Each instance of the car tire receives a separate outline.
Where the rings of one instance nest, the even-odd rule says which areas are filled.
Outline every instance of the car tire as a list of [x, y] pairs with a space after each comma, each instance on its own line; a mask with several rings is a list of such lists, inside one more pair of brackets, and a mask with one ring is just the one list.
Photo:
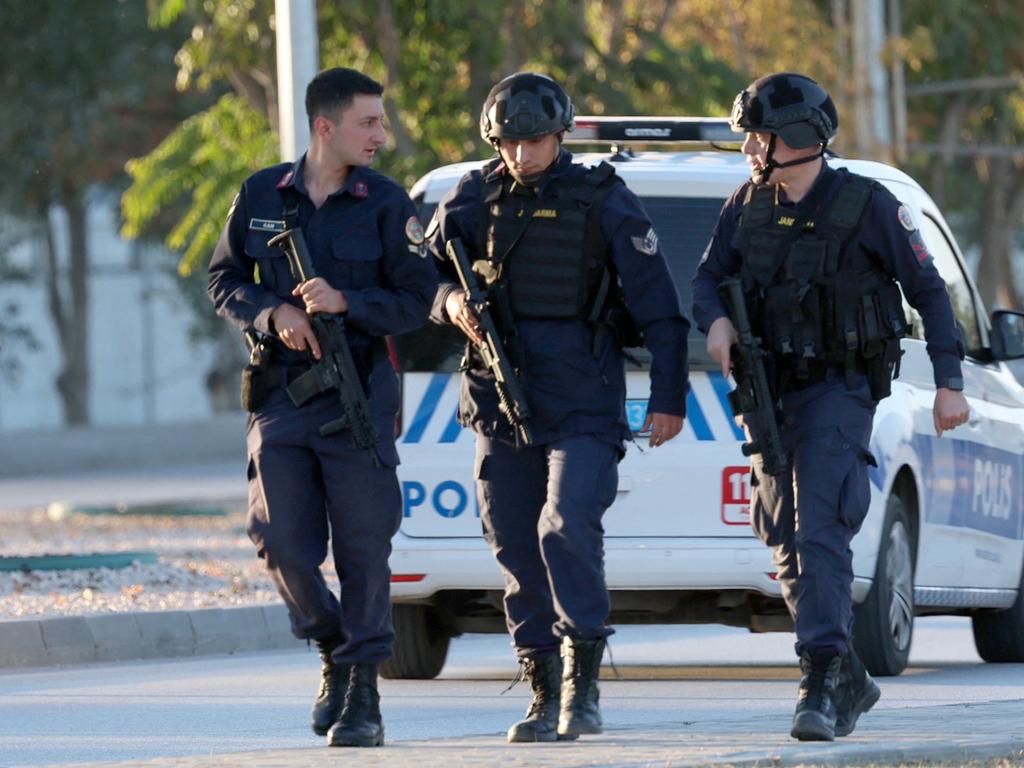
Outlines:
[[396, 604], [392, 608], [392, 618], [395, 634], [392, 658], [380, 665], [379, 672], [385, 679], [432, 679], [438, 675], [445, 663], [450, 642], [451, 635], [445, 628], [435, 610], [428, 606]]
[[908, 514], [901, 498], [894, 494], [888, 498], [874, 581], [865, 602], [854, 607], [854, 644], [857, 652], [870, 673], [876, 676], [898, 676], [907, 666], [913, 633], [914, 613], [914, 548]]
[[1017, 663], [1024, 662], [1024, 574], [1022, 574], [1021, 586], [1014, 603], [1010, 608], [1004, 610], [980, 612], [972, 616], [973, 633], [976, 649], [983, 660], [992, 663]]

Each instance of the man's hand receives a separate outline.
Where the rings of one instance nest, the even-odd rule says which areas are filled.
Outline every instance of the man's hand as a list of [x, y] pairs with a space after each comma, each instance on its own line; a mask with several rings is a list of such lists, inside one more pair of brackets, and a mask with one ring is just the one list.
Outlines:
[[680, 433], [683, 425], [683, 417], [668, 414], [648, 412], [642, 432], [650, 429], [651, 433], [649, 441], [650, 448], [657, 447], [673, 438]]
[[712, 359], [721, 365], [723, 376], [728, 377], [732, 369], [731, 348], [738, 340], [738, 335], [731, 321], [728, 317], [723, 316], [714, 321], [710, 327], [707, 336], [707, 350]]
[[305, 305], [307, 313], [325, 312], [333, 314], [342, 314], [348, 310], [348, 304], [344, 294], [340, 291], [331, 287], [329, 283], [321, 277], [316, 277], [299, 284], [292, 292], [293, 295], [301, 298]]
[[484, 341], [481, 331], [479, 318], [467, 302], [466, 292], [461, 289], [455, 289], [448, 294], [445, 303], [445, 310], [449, 318], [468, 338], [476, 343], [480, 343]]
[[963, 392], [942, 388], [937, 388], [933, 409], [934, 424], [937, 436], [941, 436], [944, 431], [951, 430], [967, 422], [970, 416], [970, 408]]
[[306, 313], [291, 304], [283, 303], [274, 310], [271, 315], [271, 320], [275, 333], [288, 348], [298, 351], [311, 351], [315, 359], [319, 360], [321, 356], [320, 348]]

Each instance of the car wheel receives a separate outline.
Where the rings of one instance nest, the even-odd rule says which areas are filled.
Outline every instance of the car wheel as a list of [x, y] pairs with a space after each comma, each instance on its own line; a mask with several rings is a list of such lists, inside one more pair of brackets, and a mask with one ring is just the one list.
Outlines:
[[1024, 662], [1024, 574], [1022, 574], [1021, 588], [1018, 592], [1015, 602], [1009, 609], [976, 613], [972, 617], [973, 631], [976, 648], [982, 659], [987, 662], [998, 663], [1015, 663]]
[[437, 676], [445, 663], [451, 637], [434, 610], [428, 606], [396, 604], [391, 608], [395, 635], [392, 658], [379, 666], [380, 675], [387, 679], [431, 679]]
[[914, 554], [909, 519], [904, 505], [899, 496], [893, 495], [888, 499], [874, 582], [865, 601], [854, 608], [855, 616], [854, 644], [858, 654], [869, 671], [875, 676], [891, 676], [900, 674], [907, 666], [913, 633], [914, 611]]

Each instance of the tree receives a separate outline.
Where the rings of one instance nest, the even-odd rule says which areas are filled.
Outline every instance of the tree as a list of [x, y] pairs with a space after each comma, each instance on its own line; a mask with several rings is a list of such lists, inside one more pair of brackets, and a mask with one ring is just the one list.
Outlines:
[[944, 0], [940, 4], [916, 0], [905, 3], [904, 29], [908, 30], [899, 50], [911, 71], [908, 81], [912, 102], [910, 133], [912, 155], [909, 166], [931, 179], [930, 190], [952, 219], [965, 243], [978, 244], [981, 256], [977, 271], [979, 289], [988, 308], [1024, 309], [1024, 300], [1013, 264], [1014, 245], [1019, 243], [1021, 225], [1024, 220], [1024, 153], [1019, 148], [1024, 142], [1024, 47], [1024, 17], [1014, 0], [993, 0], [982, 5], [965, 0]]
[[[820, 2], [809, 0], [551, 0], [511, 0], [502, 4], [469, 0], [350, 0], [344, 3], [320, 3], [318, 18], [321, 66], [355, 66], [385, 84], [384, 104], [393, 139], [393, 151], [383, 154], [380, 169], [409, 185], [425, 171], [440, 164], [488, 156], [492, 151], [479, 136], [478, 114], [488, 90], [501, 77], [526, 67], [548, 72], [567, 86], [581, 114], [652, 114], [727, 115], [736, 92], [756, 75], [789, 67], [788, 61], [800, 59], [827, 84], [836, 81], [835, 36]], [[188, 20], [192, 31], [178, 53], [178, 87], [229, 90], [215, 106], [183, 123], [155, 152], [128, 165], [134, 183], [122, 199], [126, 236], [160, 229], [168, 246], [181, 253], [180, 273], [193, 284], [190, 293], [202, 305], [202, 272], [214, 248], [234, 193], [250, 172], [277, 161], [273, 2], [266, 0], [161, 0], [155, 3], [152, 21], [159, 25]], [[162, 212], [178, 206], [186, 210], [172, 226], [154, 224]], [[222, 382], [235, 362], [226, 354], [218, 359]], [[228, 350], [225, 323], [216, 332]], [[206, 304], [203, 323], [213, 315]]]
[[[20, 372], [20, 360], [17, 353], [21, 350], [36, 351], [39, 347], [38, 340], [32, 329], [20, 318], [21, 306], [17, 301], [12, 299], [0, 305], [0, 377], [15, 382]], [[25, 238], [16, 222], [5, 217], [0, 228], [0, 285], [25, 285], [32, 279], [30, 273], [24, 268], [11, 263], [6, 253]]]
[[[95, 3], [82, 0], [41, 0], [30, 4], [5, 0], [0, 11], [0, 71], [4, 80], [0, 96], [0, 174], [5, 180], [0, 202], [4, 209], [31, 222], [44, 245], [45, 263], [38, 270], [45, 274], [49, 309], [65, 361], [57, 382], [68, 424], [88, 422], [89, 371], [88, 366], [88, 196], [93, 186], [116, 184], [122, 179], [125, 159], [149, 150], [167, 128], [181, 118], [182, 112], [170, 86], [173, 77], [171, 36], [154, 34], [148, 29], [145, 11], [139, 3], [122, 1]], [[57, 242], [67, 241], [67, 265], [62, 264]], [[64, 211], [64, 238], [55, 230], [61, 223], [54, 210]]]

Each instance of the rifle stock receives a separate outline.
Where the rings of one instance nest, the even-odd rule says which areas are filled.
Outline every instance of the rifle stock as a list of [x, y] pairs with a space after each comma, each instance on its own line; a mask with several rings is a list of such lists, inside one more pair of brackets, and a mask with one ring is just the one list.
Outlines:
[[734, 376], [738, 387], [729, 395], [730, 403], [736, 415], [742, 415], [749, 429], [751, 440], [740, 447], [744, 455], [761, 454], [763, 470], [770, 475], [777, 475], [789, 468], [789, 461], [783, 446], [777, 416], [776, 402], [771, 392], [765, 365], [766, 352], [760, 339], [753, 334], [741, 283], [738, 279], [727, 279], [718, 288], [729, 309], [731, 319], [738, 335], [738, 342], [733, 347]]
[[462, 288], [466, 291], [467, 299], [479, 318], [483, 342], [476, 344], [485, 364], [494, 377], [499, 401], [499, 407], [515, 431], [519, 442], [524, 445], [532, 445], [532, 436], [529, 424], [531, 414], [514, 369], [508, 356], [491, 312], [490, 299], [480, 283], [460, 239], [456, 238], [447, 242], [446, 251], [456, 269]]
[[[321, 348], [321, 359], [313, 363], [309, 371], [296, 380], [296, 385], [305, 379], [320, 390], [337, 389], [344, 413], [342, 417], [322, 425], [318, 431], [324, 437], [350, 427], [356, 446], [370, 452], [375, 464], [379, 463], [376, 452], [379, 436], [351, 351], [343, 318], [333, 314], [317, 312], [310, 317], [310, 322]], [[293, 277], [301, 283], [317, 277], [302, 231], [293, 227], [273, 237], [267, 244], [281, 248], [287, 258]], [[296, 407], [308, 400], [308, 386], [301, 397], [289, 386], [289, 394]]]

